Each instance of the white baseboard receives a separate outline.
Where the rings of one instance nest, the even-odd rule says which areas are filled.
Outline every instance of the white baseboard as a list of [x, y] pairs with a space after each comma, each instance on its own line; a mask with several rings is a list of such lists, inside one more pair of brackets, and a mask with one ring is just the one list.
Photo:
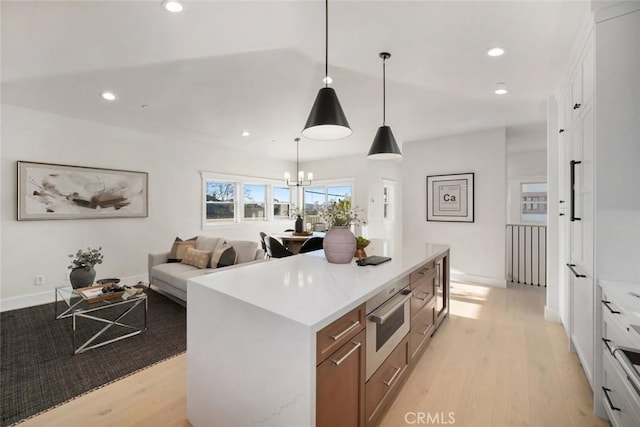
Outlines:
[[562, 321], [558, 311], [548, 308], [548, 306], [544, 306], [544, 316], [545, 320], [556, 323], [561, 324], [562, 324]]
[[486, 286], [499, 287], [506, 288], [508, 282], [504, 279], [488, 278], [488, 277], [469, 275], [464, 273], [458, 272], [451, 272], [451, 281], [459, 282], [464, 283], [477, 284]]
[[[50, 303], [55, 301], [55, 289], [50, 289], [42, 292], [14, 297], [6, 298], [0, 300], [0, 312], [8, 311], [43, 304]], [[148, 274], [142, 274], [140, 275], [128, 276], [121, 279], [121, 284], [130, 285], [134, 285], [140, 282], [148, 283]]]

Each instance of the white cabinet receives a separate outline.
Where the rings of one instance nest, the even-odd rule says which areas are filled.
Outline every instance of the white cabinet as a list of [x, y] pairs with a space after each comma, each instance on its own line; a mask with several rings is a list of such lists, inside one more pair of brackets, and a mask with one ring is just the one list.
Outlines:
[[559, 292], [565, 302], [564, 308], [568, 313], [562, 319], [569, 334], [571, 347], [578, 355], [594, 393], [594, 411], [601, 417], [619, 417], [611, 420], [614, 425], [640, 425], [634, 415], [635, 408], [622, 415], [611, 407], [611, 399], [623, 405], [633, 402], [619, 392], [610, 393], [604, 389], [620, 389], [613, 359], [604, 358], [602, 338], [611, 332], [603, 318], [600, 297], [595, 284], [604, 277], [627, 281], [638, 281], [640, 277], [640, 201], [638, 161], [640, 157], [640, 57], [638, 47], [640, 36], [640, 2], [594, 2], [594, 24], [582, 37], [583, 43], [575, 54], [572, 67], [558, 97], [559, 153], [558, 191], [562, 201], [560, 227], [559, 251], [565, 254], [567, 267], [560, 271]]
[[[637, 315], [640, 309], [640, 299], [635, 299], [628, 292], [640, 292], [640, 284], [620, 283], [605, 281], [600, 283], [602, 287], [601, 315], [602, 323], [601, 355], [602, 359], [602, 383], [599, 388], [602, 392], [602, 402], [605, 410], [611, 422], [614, 427], [635, 427], [640, 425], [640, 391], [637, 384], [639, 375], [625, 372], [625, 360], [631, 362], [628, 356], [633, 355], [634, 364], [638, 363], [639, 350], [634, 351], [631, 349], [640, 349], [640, 337], [633, 328], [638, 319]], [[636, 381], [630, 378], [635, 375]]]
[[[566, 185], [567, 196], [564, 223], [567, 227], [561, 227], [566, 234], [564, 240], [568, 247], [568, 259], [565, 278], [569, 288], [569, 323], [568, 328], [571, 345], [571, 350], [575, 350], [580, 360], [590, 385], [594, 386], [593, 375], [595, 369], [594, 354], [594, 293], [594, 203], [594, 119], [592, 98], [593, 90], [593, 72], [587, 71], [593, 67], [592, 39], [590, 35], [563, 98], [565, 130], [561, 135], [561, 141], [566, 145], [564, 162], [561, 166], [561, 174], [567, 178]], [[591, 76], [587, 81], [584, 76]], [[584, 95], [589, 95], [588, 101]]]
[[570, 102], [564, 107], [570, 110], [570, 116], [574, 121], [580, 116], [581, 110], [587, 107], [590, 103], [593, 97], [594, 89], [594, 66], [593, 43], [592, 35], [590, 35], [585, 45], [581, 56], [575, 68], [569, 84], [570, 90]]

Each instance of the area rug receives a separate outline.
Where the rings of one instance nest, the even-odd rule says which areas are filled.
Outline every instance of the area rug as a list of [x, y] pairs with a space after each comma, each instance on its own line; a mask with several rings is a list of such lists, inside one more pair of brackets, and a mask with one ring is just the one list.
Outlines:
[[[161, 361], [186, 351], [186, 308], [153, 290], [146, 290], [148, 297], [148, 315], [147, 330], [137, 335], [73, 356], [72, 322], [70, 318], [55, 320], [53, 303], [5, 312], [0, 315], [1, 348], [0, 359], [0, 426], [8, 426], [27, 418]], [[77, 325], [77, 339], [87, 339], [105, 324], [83, 319]], [[134, 325], [143, 325], [143, 310], [138, 307], [125, 318]], [[117, 316], [122, 308], [114, 307], [109, 315]]]

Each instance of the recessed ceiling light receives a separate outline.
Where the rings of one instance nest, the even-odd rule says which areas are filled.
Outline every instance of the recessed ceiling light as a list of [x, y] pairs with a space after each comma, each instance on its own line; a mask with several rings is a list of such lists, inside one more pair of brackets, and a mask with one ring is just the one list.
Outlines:
[[244, 137], [246, 137], [250, 135], [250, 132], [245, 130], [246, 131], [242, 131], [241, 135]]
[[330, 76], [327, 76], [323, 78], [323, 83], [327, 84], [331, 84], [333, 80], [332, 79]]
[[496, 57], [501, 56], [505, 53], [505, 50], [503, 48], [499, 47], [493, 47], [487, 51], [487, 55], [492, 57]]
[[183, 5], [181, 1], [179, 0], [163, 0], [162, 5], [167, 11], [177, 13], [182, 11], [183, 9]]
[[116, 100], [117, 97], [116, 96], [113, 92], [107, 91], [105, 91], [100, 94], [100, 96], [105, 100], [112, 101]]
[[502, 83], [498, 83], [496, 88], [494, 91], [495, 94], [499, 95], [503, 95], [508, 93], [509, 92], [507, 88], [505, 83], [501, 82]]

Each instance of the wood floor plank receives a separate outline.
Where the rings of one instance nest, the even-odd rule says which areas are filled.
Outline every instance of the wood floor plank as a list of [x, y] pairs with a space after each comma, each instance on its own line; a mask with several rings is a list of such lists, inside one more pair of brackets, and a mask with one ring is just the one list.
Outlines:
[[[546, 322], [543, 316], [545, 300], [544, 288], [516, 284], [506, 289], [452, 283], [451, 314], [436, 333], [394, 403], [380, 425], [386, 427], [418, 425], [411, 414], [424, 413], [440, 421], [439, 425], [453, 424], [464, 427], [590, 427], [606, 427], [609, 423], [592, 415], [592, 394], [576, 355], [569, 352], [567, 337], [561, 325]], [[43, 426], [87, 426], [190, 427], [186, 417], [186, 355], [183, 354], [88, 394], [22, 423], [20, 427]]]

